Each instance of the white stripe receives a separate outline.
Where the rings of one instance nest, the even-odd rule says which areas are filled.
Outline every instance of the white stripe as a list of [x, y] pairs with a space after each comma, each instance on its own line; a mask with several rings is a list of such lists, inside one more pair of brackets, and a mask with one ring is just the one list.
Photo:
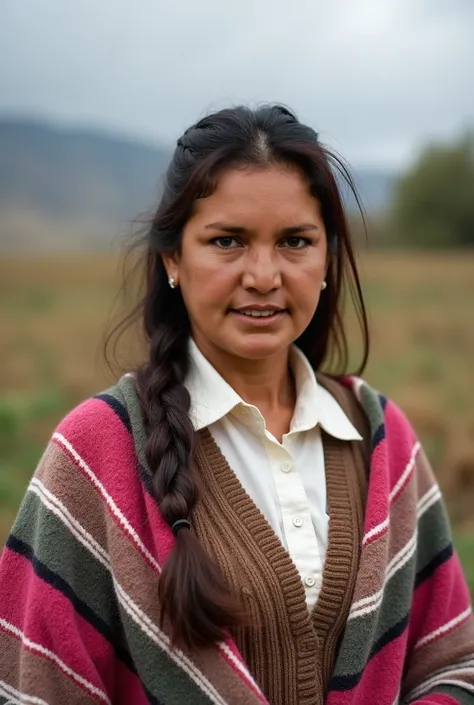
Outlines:
[[9, 703], [13, 703], [16, 705], [30, 704], [35, 705], [49, 705], [46, 701], [35, 696], [31, 696], [24, 693], [22, 693], [3, 681], [0, 681], [0, 694], [4, 695], [9, 698], [15, 698], [12, 700], [10, 699], [6, 705]]
[[396, 572], [402, 568], [414, 554], [416, 550], [418, 533], [416, 527], [414, 533], [408, 542], [392, 560], [388, 565], [386, 571], [386, 583], [390, 580]]
[[[111, 574], [119, 602], [132, 619], [138, 624], [142, 631], [174, 660], [217, 705], [225, 705], [225, 702], [214, 687], [180, 649], [171, 649], [170, 640], [132, 599], [116, 579], [111, 568], [109, 556], [105, 551], [68, 511], [61, 503], [59, 499], [43, 486], [49, 496], [48, 499], [41, 491], [41, 486], [39, 482], [32, 483], [31, 490], [36, 492], [42, 501], [71, 531], [86, 549], [90, 551]], [[247, 678], [251, 677], [246, 669], [241, 667], [241, 672], [246, 674]], [[224, 643], [224, 649], [226, 653], [228, 648]]]
[[77, 540], [88, 549], [100, 563], [110, 571], [111, 570], [109, 557], [105, 550], [100, 545], [82, 526], [70, 513], [69, 511], [56, 496], [51, 493], [38, 479], [33, 478], [28, 489], [35, 494], [46, 507], [65, 524], [71, 534], [75, 536]]
[[14, 635], [21, 640], [25, 648], [45, 656], [50, 660], [57, 664], [65, 673], [78, 683], [84, 687], [91, 693], [95, 695], [108, 705], [110, 705], [110, 701], [106, 693], [95, 686], [68, 666], [53, 652], [39, 644], [29, 639], [19, 628], [0, 617], [0, 626], [4, 628], [7, 632]]
[[415, 530], [414, 534], [387, 566], [384, 582], [380, 590], [372, 595], [359, 600], [352, 605], [348, 619], [354, 619], [369, 614], [377, 609], [382, 604], [385, 588], [388, 582], [395, 574], [399, 570], [409, 561], [416, 551], [417, 531]]
[[434, 485], [419, 501], [417, 504], [417, 519], [420, 519], [427, 510], [437, 502], [441, 499], [441, 493], [438, 485]]
[[437, 685], [449, 678], [461, 675], [474, 675], [474, 661], [471, 660], [452, 665], [441, 671], [439, 671], [412, 690], [407, 697], [411, 699], [417, 698], [425, 692], [431, 690], [434, 685]]
[[87, 464], [63, 435], [56, 432], [52, 437], [59, 441], [68, 451], [92, 481], [93, 485], [97, 488], [114, 515], [119, 521], [126, 531], [131, 537], [142, 553], [144, 553], [157, 572], [160, 572], [160, 567], [156, 560], [143, 543], [135, 530], [116, 504], [99, 480]]
[[446, 673], [446, 675], [441, 674], [426, 681], [407, 695], [407, 703], [417, 699], [437, 686], [444, 685], [453, 685], [458, 687], [465, 691], [474, 693], [474, 685], [462, 680], [456, 680], [453, 676], [468, 675], [474, 675], [474, 669], [466, 669], [466, 671], [462, 670], [456, 671], [451, 670]]
[[242, 662], [238, 659], [234, 653], [225, 642], [219, 642], [219, 647], [228, 657], [232, 661], [234, 665], [248, 681], [252, 685], [259, 695], [262, 695], [261, 691], [257, 684], [251, 675]]
[[[416, 456], [421, 447], [419, 442], [416, 442], [413, 448], [408, 462], [404, 471], [389, 495], [389, 504], [391, 504], [393, 500], [405, 483], [406, 480], [413, 470], [415, 462]], [[389, 526], [390, 516], [387, 516], [385, 520], [367, 532], [363, 539], [363, 545], [365, 545], [371, 538], [379, 533], [382, 533]]]
[[363, 546], [374, 536], [378, 534], [383, 532], [389, 525], [389, 515], [385, 520], [367, 532], [363, 539]]
[[419, 442], [416, 442], [412, 450], [410, 459], [404, 471], [389, 495], [389, 502], [391, 503], [401, 488], [402, 488], [411, 472], [412, 472], [414, 467], [416, 456], [421, 447]]
[[415, 646], [415, 650], [421, 648], [457, 626], [467, 619], [471, 615], [472, 611], [471, 605], [467, 609], [445, 624], [427, 635], [417, 642]]
[[7, 691], [7, 688], [11, 688], [11, 686], [8, 686], [4, 681], [0, 681], [0, 695], [10, 698], [5, 705], [21, 705], [21, 703], [17, 698], [13, 699], [12, 700], [13, 696], [10, 691]]
[[360, 394], [361, 390], [364, 385], [364, 381], [361, 378], [357, 377], [352, 377], [353, 387], [353, 389], [357, 398], [360, 403]]

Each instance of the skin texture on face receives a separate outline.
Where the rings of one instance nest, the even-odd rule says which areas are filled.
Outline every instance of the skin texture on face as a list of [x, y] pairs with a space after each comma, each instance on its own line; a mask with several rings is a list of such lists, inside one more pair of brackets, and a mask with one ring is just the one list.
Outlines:
[[[311, 195], [307, 181], [298, 169], [283, 164], [264, 167], [231, 168], [218, 177], [217, 187], [211, 195], [196, 202], [194, 211], [183, 231], [181, 253], [164, 259], [165, 267], [180, 288], [190, 319], [194, 338], [199, 348], [216, 368], [226, 377], [225, 370], [232, 367], [242, 369], [286, 364], [289, 347], [307, 327], [317, 307], [327, 266], [327, 238], [318, 200]], [[243, 310], [256, 309], [278, 309], [269, 319], [244, 315]]]

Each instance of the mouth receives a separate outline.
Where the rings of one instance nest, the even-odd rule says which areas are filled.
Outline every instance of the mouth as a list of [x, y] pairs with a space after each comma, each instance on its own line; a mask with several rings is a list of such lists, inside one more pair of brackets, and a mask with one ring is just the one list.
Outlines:
[[262, 325], [271, 323], [281, 319], [284, 315], [288, 313], [288, 309], [278, 308], [258, 308], [248, 307], [250, 308], [233, 309], [229, 309], [229, 312], [242, 320], [252, 324]]

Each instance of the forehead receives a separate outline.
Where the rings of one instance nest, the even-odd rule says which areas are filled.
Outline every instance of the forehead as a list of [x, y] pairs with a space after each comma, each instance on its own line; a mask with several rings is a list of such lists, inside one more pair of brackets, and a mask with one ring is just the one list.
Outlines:
[[234, 220], [251, 219], [262, 219], [276, 221], [300, 221], [307, 217], [320, 218], [319, 202], [311, 195], [309, 184], [304, 175], [295, 167], [283, 165], [273, 165], [264, 167], [232, 168], [224, 171], [218, 176], [216, 188], [211, 195], [196, 202], [192, 220], [200, 222], [211, 218], [215, 220], [223, 218]]

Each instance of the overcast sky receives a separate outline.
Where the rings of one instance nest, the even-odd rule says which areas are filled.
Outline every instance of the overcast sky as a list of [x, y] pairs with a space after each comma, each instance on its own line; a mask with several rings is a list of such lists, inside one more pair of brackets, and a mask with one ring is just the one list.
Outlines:
[[188, 125], [208, 110], [239, 102], [277, 101], [287, 103], [353, 164], [401, 166], [413, 158], [422, 143], [434, 137], [450, 137], [474, 121], [474, 0], [166, 0], [0, 0], [0, 113], [30, 113], [74, 125], [92, 125], [156, 141], [172, 141]]

